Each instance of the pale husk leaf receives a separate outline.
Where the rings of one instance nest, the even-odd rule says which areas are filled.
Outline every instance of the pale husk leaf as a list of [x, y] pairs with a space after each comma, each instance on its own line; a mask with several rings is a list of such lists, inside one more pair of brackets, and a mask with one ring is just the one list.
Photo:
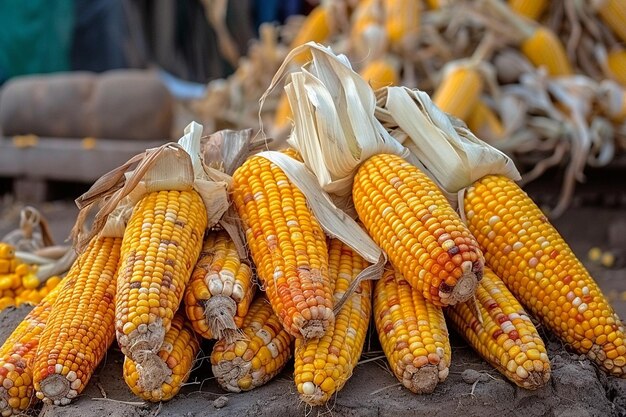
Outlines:
[[393, 120], [397, 126], [391, 127], [393, 135], [401, 140], [422, 163], [447, 193], [455, 193], [486, 175], [493, 174], [504, 175], [514, 180], [521, 178], [513, 162], [507, 155], [479, 139], [460, 121], [439, 110], [426, 93], [404, 87], [387, 87], [380, 93], [382, 105], [377, 109], [377, 117], [382, 120]]
[[342, 55], [335, 55], [330, 48], [311, 42], [295, 49], [290, 53], [277, 73], [265, 95], [269, 93], [282, 78], [288, 65], [294, 57], [306, 49], [312, 54], [312, 61], [298, 71], [291, 73], [288, 78], [289, 82], [285, 87], [294, 117], [294, 127], [289, 143], [300, 152], [306, 165], [315, 175], [321, 186], [326, 192], [343, 196], [350, 195], [353, 178], [359, 165], [370, 157], [380, 153], [389, 153], [408, 158], [410, 153], [396, 141], [374, 117], [376, 98], [370, 87], [357, 73], [352, 70], [346, 57]]

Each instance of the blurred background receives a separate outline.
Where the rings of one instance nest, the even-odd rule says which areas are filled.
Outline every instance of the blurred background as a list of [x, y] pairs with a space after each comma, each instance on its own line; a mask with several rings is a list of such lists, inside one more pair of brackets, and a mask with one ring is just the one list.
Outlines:
[[465, 122], [479, 137], [510, 155], [523, 174], [523, 186], [546, 212], [613, 301], [620, 315], [626, 316], [626, 25], [626, 4], [617, 0], [595, 2], [496, 0], [455, 1], [309, 0], [32, 0], [27, 2], [4, 0], [0, 6], [0, 237], [19, 226], [19, 211], [27, 204], [35, 205], [49, 221], [55, 240], [63, 243], [77, 213], [73, 200], [102, 175], [145, 149], [179, 138], [185, 125], [193, 119], [203, 124], [207, 133], [226, 128], [261, 130], [283, 145], [291, 127], [290, 110], [281, 85], [272, 91], [261, 108], [259, 101], [290, 49], [310, 40], [326, 44], [349, 58], [354, 68], [374, 87], [402, 85], [427, 91], [438, 106]]

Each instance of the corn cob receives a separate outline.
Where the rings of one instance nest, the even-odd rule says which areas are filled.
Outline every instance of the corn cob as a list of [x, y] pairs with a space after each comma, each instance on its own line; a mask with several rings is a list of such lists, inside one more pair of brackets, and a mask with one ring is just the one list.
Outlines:
[[30, 406], [34, 399], [33, 378], [33, 365], [40, 337], [51, 311], [53, 303], [56, 301], [61, 285], [52, 291], [37, 305], [31, 311], [5, 341], [0, 350], [0, 412], [1, 416], [19, 415]]
[[104, 357], [106, 351], [114, 339], [114, 302], [116, 283], [116, 273], [119, 262], [122, 237], [95, 237], [81, 256], [75, 261], [62, 284], [57, 298], [41, 336], [34, 364], [34, 385], [37, 397], [48, 403], [65, 405], [82, 392], [97, 366]]
[[418, 36], [420, 28], [420, 14], [421, 2], [413, 0], [384, 0], [385, 29], [387, 33], [389, 44], [391, 48], [399, 51], [412, 51]]
[[357, 213], [375, 242], [388, 254], [391, 264], [401, 273], [412, 286], [422, 293], [425, 299], [439, 306], [451, 305], [467, 300], [472, 296], [481, 277], [484, 260], [477, 243], [435, 184], [417, 168], [397, 156], [385, 154], [370, 157], [358, 170], [353, 183], [353, 199]]
[[501, 176], [486, 176], [468, 188], [464, 201], [469, 227], [483, 248], [487, 263], [504, 282], [516, 298], [551, 330], [578, 353], [585, 354], [602, 368], [612, 375], [624, 377], [626, 368], [626, 349], [623, 325], [592, 278], [562, 238], [536, 205], [513, 181]]
[[433, 98], [433, 102], [443, 111], [465, 121], [478, 102], [483, 86], [483, 81], [481, 76], [477, 69], [466, 66], [459, 66], [444, 72], [444, 78], [436, 89]]
[[384, 273], [382, 278], [375, 284], [373, 305], [375, 324], [381, 344], [393, 372], [401, 383], [411, 391], [420, 394], [433, 392], [437, 384], [445, 380], [448, 374], [451, 357], [451, 351], [445, 319], [441, 308], [428, 303], [419, 292], [414, 290], [404, 278], [390, 267]]
[[505, 131], [504, 127], [498, 117], [480, 98], [466, 119], [467, 125], [476, 136], [490, 143], [504, 138]]
[[123, 353], [136, 361], [140, 361], [137, 355], [141, 352], [150, 351], [156, 353], [162, 344], [165, 334], [169, 329], [173, 316], [179, 305], [186, 285], [201, 250], [204, 231], [207, 225], [207, 216], [204, 204], [199, 194], [195, 190], [187, 191], [157, 191], [146, 194], [135, 206], [124, 233], [119, 274], [117, 282], [116, 315], [116, 330], [117, 340]]
[[227, 338], [229, 342], [233, 341], [238, 329], [241, 325], [254, 295], [254, 288], [251, 268], [239, 258], [235, 244], [224, 230], [209, 232], [205, 241], [199, 258], [185, 292], [185, 311], [195, 331], [204, 338]]
[[283, 93], [280, 98], [275, 112], [274, 119], [274, 123], [273, 127], [275, 131], [279, 131], [284, 129], [289, 125], [292, 118], [292, 113], [287, 94]]
[[154, 402], [167, 401], [175, 396], [189, 376], [196, 356], [200, 348], [200, 343], [194, 331], [185, 319], [184, 315], [179, 312], [175, 316], [157, 355], [151, 355], [149, 359], [140, 364], [134, 362], [129, 357], [125, 357], [123, 368], [123, 375], [126, 382], [134, 394], [145, 400]]
[[541, 16], [549, 4], [549, 2], [545, 0], [508, 0], [508, 5], [512, 10], [518, 14], [533, 20], [538, 20]]
[[532, 35], [525, 39], [521, 45], [521, 50], [526, 57], [537, 67], [544, 66], [550, 76], [573, 75], [573, 71], [562, 43], [554, 33], [546, 27], [540, 26], [535, 29]]
[[[329, 328], [322, 338], [305, 341], [300, 338], [296, 338], [294, 381], [303, 401], [311, 405], [323, 405], [337, 392], [341, 390], [351, 375], [361, 354], [369, 322], [371, 306], [371, 281], [363, 281], [354, 293], [349, 297], [336, 316], [335, 325]], [[334, 286], [334, 300], [337, 304], [344, 295], [350, 284], [361, 271], [367, 267], [367, 262], [338, 239], [331, 239], [329, 246], [329, 273]]]
[[622, 49], [618, 49], [608, 53], [607, 62], [607, 66], [610, 72], [610, 75], [619, 83], [626, 88], [626, 50]]
[[[289, 49], [293, 49], [310, 41], [313, 41], [318, 43], [322, 43], [331, 35], [331, 18], [329, 8], [322, 5], [318, 5], [307, 16], [301, 26], [297, 34], [291, 42]], [[302, 53], [295, 58], [296, 62], [301, 64], [304, 63], [309, 55], [308, 53]]]
[[214, 346], [211, 355], [211, 362], [213, 374], [222, 388], [231, 392], [247, 391], [265, 384], [280, 372], [291, 356], [292, 352], [291, 346], [293, 338], [283, 327], [265, 297], [259, 297], [252, 303], [241, 328], [244, 337], [232, 344], [228, 344], [224, 339], [218, 341]]
[[600, 5], [597, 11], [600, 17], [614, 32], [621, 40], [622, 42], [626, 42], [626, 3], [622, 0], [605, 0], [599, 3]]
[[482, 357], [515, 384], [526, 389], [536, 389], [546, 384], [550, 377], [550, 364], [544, 344], [527, 314], [505, 285], [490, 269], [486, 267], [484, 276], [479, 285], [476, 296], [480, 313], [482, 317], [482, 324], [476, 317], [466, 303], [458, 304], [445, 311], [455, 328]]
[[259, 156], [252, 156], [233, 175], [233, 200], [244, 225], [247, 241], [260, 278], [266, 289], [267, 297], [286, 330], [295, 337], [301, 335], [308, 339], [321, 337], [334, 320], [332, 308], [332, 290], [328, 276], [328, 255], [325, 234], [309, 209], [303, 193], [292, 185], [283, 171], [268, 160]]
[[398, 84], [398, 74], [396, 69], [389, 60], [381, 59], [376, 59], [367, 64], [360, 72], [363, 79], [370, 83], [371, 87], [375, 90], [384, 87]]

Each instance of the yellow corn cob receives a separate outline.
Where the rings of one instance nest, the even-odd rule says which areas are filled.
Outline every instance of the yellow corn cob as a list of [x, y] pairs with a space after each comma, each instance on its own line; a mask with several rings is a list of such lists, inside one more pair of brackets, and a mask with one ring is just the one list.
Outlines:
[[285, 129], [290, 124], [292, 117], [292, 113], [287, 94], [283, 92], [280, 98], [275, 112], [274, 121], [274, 125], [273, 127], [275, 131], [279, 131]]
[[577, 352], [588, 356], [610, 374], [624, 377], [626, 368], [626, 351], [624, 327], [595, 282], [556, 230], [529, 197], [512, 181], [502, 176], [487, 176], [472, 185], [467, 191], [464, 202], [469, 226], [484, 250], [487, 263], [521, 302], [552, 331]]
[[187, 191], [162, 191], [147, 193], [135, 206], [124, 234], [117, 287], [116, 308], [116, 330], [117, 340], [123, 353], [134, 360], [139, 361], [137, 354], [143, 351], [157, 352], [177, 310], [201, 249], [203, 236], [207, 223], [206, 209], [200, 196], [195, 190]]
[[183, 314], [179, 312], [175, 315], [170, 328], [165, 336], [163, 344], [160, 348], [157, 355], [152, 355], [141, 364], [136, 363], [126, 356], [123, 367], [123, 375], [126, 382], [134, 394], [145, 400], [154, 402], [167, 401], [175, 396], [189, 376], [196, 356], [200, 348], [200, 343], [194, 331], [186, 320]]
[[545, 0], [508, 0], [508, 6], [514, 11], [518, 14], [533, 20], [538, 20], [541, 16], [549, 4], [549, 2]]
[[402, 51], [412, 50], [419, 34], [420, 26], [420, 14], [421, 2], [414, 0], [384, 0], [385, 28], [391, 49]]
[[626, 87], [626, 50], [622, 49], [618, 49], [610, 52], [607, 58], [607, 66], [611, 73], [611, 75], [617, 82]]
[[30, 312], [6, 340], [0, 349], [0, 415], [5, 416], [22, 414], [34, 401], [33, 376], [33, 365], [41, 334], [47, 321], [53, 305], [57, 298], [59, 292], [58, 288], [51, 292], [38, 304]]
[[11, 264], [9, 259], [1, 259], [0, 257], [0, 274], [7, 274], [11, 272], [10, 270]]
[[[305, 341], [300, 338], [296, 338], [294, 382], [303, 401], [311, 405], [323, 405], [337, 392], [341, 390], [351, 375], [361, 354], [369, 322], [371, 306], [371, 281], [363, 281], [342, 307], [336, 317], [335, 325], [329, 328], [321, 338]], [[329, 274], [334, 286], [334, 302], [339, 302], [354, 279], [368, 265], [366, 261], [337, 239], [331, 239], [329, 246]]]
[[450, 305], [467, 300], [473, 295], [478, 281], [482, 277], [483, 257], [474, 238], [434, 183], [418, 169], [397, 156], [381, 154], [368, 159], [358, 170], [353, 183], [353, 201], [359, 217], [374, 240], [388, 255], [391, 263], [426, 300], [440, 306]]
[[106, 351], [114, 339], [114, 303], [116, 283], [116, 273], [119, 262], [122, 239], [118, 237], [94, 237], [84, 252], [74, 263], [60, 287], [58, 296], [41, 336], [34, 365], [34, 385], [37, 397], [48, 403], [65, 405], [82, 392], [97, 366], [104, 357]]
[[389, 60], [381, 59], [376, 59], [367, 64], [360, 72], [361, 77], [370, 84], [374, 90], [388, 86], [397, 85], [399, 81], [398, 74], [396, 69]]
[[573, 71], [562, 43], [554, 33], [546, 27], [538, 26], [534, 31], [532, 35], [524, 40], [521, 45], [521, 49], [524, 55], [537, 67], [545, 67], [549, 75], [556, 76], [573, 74]]
[[211, 355], [211, 362], [213, 374], [222, 388], [231, 392], [247, 391], [265, 384], [280, 372], [291, 356], [292, 352], [291, 346], [293, 338], [283, 327], [265, 297], [259, 297], [252, 303], [241, 328], [244, 337], [234, 343], [229, 344], [223, 339], [218, 341], [214, 346]]
[[361, 0], [357, 5], [351, 16], [351, 23], [350, 27], [351, 33], [351, 39], [353, 43], [363, 39], [365, 33], [372, 25], [377, 26], [382, 23], [381, 0]]
[[478, 100], [476, 104], [470, 113], [466, 121], [469, 128], [476, 136], [490, 143], [504, 138], [505, 131], [504, 127], [498, 117], [482, 100]]
[[515, 384], [526, 389], [536, 389], [546, 384], [550, 377], [550, 364], [544, 343], [526, 312], [500, 279], [489, 268], [485, 268], [485, 274], [479, 285], [476, 295], [478, 307], [482, 317], [482, 324], [475, 316], [466, 302], [446, 309], [446, 313], [455, 328], [482, 357]]
[[[291, 49], [311, 41], [319, 43], [324, 43], [331, 33], [331, 18], [329, 8], [323, 5], [319, 5], [312, 10], [305, 19], [300, 28], [295, 38], [291, 41], [290, 48]], [[300, 54], [294, 59], [298, 63], [304, 63], [310, 55], [307, 51], [304, 53]]]
[[600, 2], [600, 6], [597, 11], [600, 17], [615, 33], [621, 40], [622, 42], [626, 42], [626, 3], [622, 0], [605, 0]]
[[444, 78], [436, 89], [433, 98], [433, 102], [443, 111], [463, 120], [467, 120], [469, 115], [478, 102], [483, 86], [483, 80], [478, 70], [465, 66], [457, 66], [444, 73]]
[[447, 5], [447, 4], [449, 0], [426, 0], [426, 3], [430, 9], [434, 9], [435, 10]]
[[239, 327], [242, 323], [253, 297], [255, 287], [252, 281], [252, 269], [240, 259], [233, 241], [225, 231], [209, 231], [199, 258], [185, 292], [185, 310], [196, 332], [206, 338], [227, 338], [229, 342], [233, 341]]
[[263, 157], [253, 155], [233, 175], [233, 200], [244, 225], [247, 241], [260, 278], [266, 289], [267, 296], [274, 310], [289, 333], [295, 336], [303, 335], [306, 339], [321, 337], [334, 320], [332, 308], [332, 290], [328, 276], [328, 255], [325, 235], [321, 227], [309, 209], [304, 195], [288, 179], [282, 170]]
[[13, 246], [9, 244], [1, 242], [0, 243], [0, 259], [11, 260], [15, 258], [15, 250]]
[[451, 349], [445, 319], [441, 308], [428, 303], [419, 292], [414, 290], [400, 274], [389, 267], [384, 273], [382, 278], [375, 284], [373, 306], [376, 329], [383, 349], [393, 372], [406, 388], [418, 394], [433, 392], [437, 384], [445, 380], [448, 374], [451, 357]]

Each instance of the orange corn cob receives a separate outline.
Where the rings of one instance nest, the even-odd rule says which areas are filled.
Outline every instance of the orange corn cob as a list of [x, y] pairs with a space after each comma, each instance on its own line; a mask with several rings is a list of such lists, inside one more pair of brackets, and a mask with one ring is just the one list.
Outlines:
[[311, 212], [301, 191], [291, 184], [284, 172], [268, 160], [259, 156], [252, 156], [233, 175], [233, 200], [244, 225], [247, 240], [259, 277], [266, 289], [267, 296], [274, 310], [289, 333], [295, 336], [303, 335], [306, 339], [321, 337], [334, 320], [332, 308], [332, 290], [328, 276], [328, 255], [325, 235], [321, 227]]
[[374, 90], [384, 87], [398, 84], [398, 77], [397, 70], [389, 60], [383, 59], [376, 59], [371, 62], [361, 70], [360, 74], [364, 80], [365, 80], [371, 85]]
[[116, 330], [117, 340], [123, 353], [138, 362], [138, 353], [148, 351], [156, 353], [162, 344], [165, 333], [169, 330], [174, 314], [177, 310], [201, 249], [203, 236], [207, 223], [206, 209], [200, 195], [194, 190], [187, 191], [161, 191], [148, 193], [136, 204], [125, 231], [121, 253], [121, 260], [117, 287], [116, 310]]
[[4, 416], [17, 415], [21, 414], [30, 406], [34, 399], [33, 374], [33, 366], [36, 353], [42, 332], [50, 314], [53, 305], [57, 298], [59, 292], [58, 288], [49, 293], [39, 304], [35, 306], [6, 340], [0, 349], [0, 414]]
[[420, 28], [421, 2], [414, 0], [383, 0], [385, 19], [385, 27], [390, 46], [393, 49], [400, 51], [412, 52], [418, 37]]
[[58, 296], [41, 336], [34, 365], [34, 385], [37, 397], [48, 403], [65, 405], [82, 392], [97, 366], [103, 358], [108, 348], [114, 339], [114, 303], [116, 283], [116, 274], [120, 256], [121, 238], [107, 237], [94, 237], [82, 255], [74, 263], [60, 287]]
[[532, 35], [525, 39], [521, 45], [521, 49], [525, 56], [537, 67], [544, 66], [549, 75], [556, 76], [573, 74], [573, 70], [569, 61], [563, 45], [555, 33], [546, 27], [540, 26], [533, 31]]
[[392, 370], [400, 382], [411, 391], [420, 394], [433, 392], [439, 382], [444, 381], [448, 375], [451, 356], [451, 351], [445, 319], [441, 308], [428, 303], [419, 292], [414, 290], [404, 278], [390, 267], [384, 273], [382, 278], [376, 283], [374, 291], [374, 320], [381, 344]]
[[412, 286], [422, 293], [425, 299], [439, 306], [451, 305], [469, 299], [474, 293], [478, 280], [482, 277], [483, 257], [474, 238], [434, 183], [418, 169], [397, 156], [385, 154], [370, 157], [359, 169], [354, 179], [353, 196], [355, 207], [360, 219], [376, 243], [388, 254], [390, 261]]
[[292, 352], [291, 346], [293, 338], [283, 327], [265, 297], [259, 297], [252, 303], [241, 328], [244, 337], [234, 343], [229, 344], [223, 339], [218, 341], [214, 346], [211, 355], [212, 372], [223, 389], [232, 392], [247, 391], [265, 384], [280, 372], [291, 356]]
[[538, 20], [541, 16], [549, 4], [549, 2], [545, 0], [508, 0], [508, 6], [514, 11], [518, 14], [533, 20]]
[[626, 368], [626, 351], [624, 326], [592, 278], [557, 231], [530, 198], [512, 181], [502, 176], [490, 175], [476, 182], [468, 189], [464, 201], [469, 226], [484, 250], [487, 263], [521, 302], [552, 331], [578, 353], [585, 354], [607, 372], [616, 376], [624, 377]]
[[205, 241], [199, 258], [185, 292], [185, 309], [187, 316], [191, 321], [194, 330], [204, 338], [227, 338], [229, 342], [233, 342], [238, 330], [242, 323], [253, 297], [255, 287], [252, 281], [252, 272], [251, 267], [240, 259], [233, 241], [224, 230], [209, 232]]
[[622, 42], [626, 42], [626, 3], [622, 0], [605, 0], [599, 3], [600, 6], [597, 11], [600, 17], [614, 32], [618, 36]]
[[126, 382], [134, 394], [143, 399], [152, 402], [167, 401], [175, 396], [189, 376], [196, 356], [200, 349], [200, 343], [193, 329], [185, 319], [184, 315], [179, 312], [174, 317], [170, 330], [166, 333], [163, 344], [156, 355], [151, 355], [141, 364], [136, 363], [126, 356], [123, 367], [123, 375]]
[[[300, 338], [296, 338], [294, 381], [303, 401], [311, 405], [323, 405], [337, 392], [342, 389], [349, 378], [360, 357], [369, 323], [371, 304], [371, 281], [363, 281], [338, 312], [334, 326], [331, 326], [321, 338], [305, 341]], [[334, 302], [338, 303], [356, 276], [368, 266], [367, 262], [338, 239], [331, 239], [329, 246], [329, 274], [334, 287]]]
[[[331, 34], [332, 17], [329, 7], [322, 5], [318, 5], [305, 18], [297, 34], [290, 44], [290, 50], [311, 41], [319, 43], [323, 43]], [[303, 64], [310, 55], [307, 51], [298, 55], [295, 59], [296, 63]]]
[[622, 49], [617, 49], [609, 53], [607, 57], [607, 66], [609, 71], [612, 78], [626, 88], [626, 50]]
[[481, 100], [478, 101], [470, 113], [467, 119], [467, 125], [476, 136], [490, 143], [503, 139], [505, 134], [505, 129], [497, 115]]
[[550, 365], [545, 346], [530, 318], [519, 303], [503, 283], [489, 268], [485, 268], [485, 274], [479, 285], [476, 295], [478, 307], [482, 317], [482, 324], [476, 317], [468, 305], [464, 303], [446, 309], [446, 314], [451, 320], [454, 327], [483, 358], [518, 386], [528, 389], [536, 389], [546, 384], [550, 377]]

